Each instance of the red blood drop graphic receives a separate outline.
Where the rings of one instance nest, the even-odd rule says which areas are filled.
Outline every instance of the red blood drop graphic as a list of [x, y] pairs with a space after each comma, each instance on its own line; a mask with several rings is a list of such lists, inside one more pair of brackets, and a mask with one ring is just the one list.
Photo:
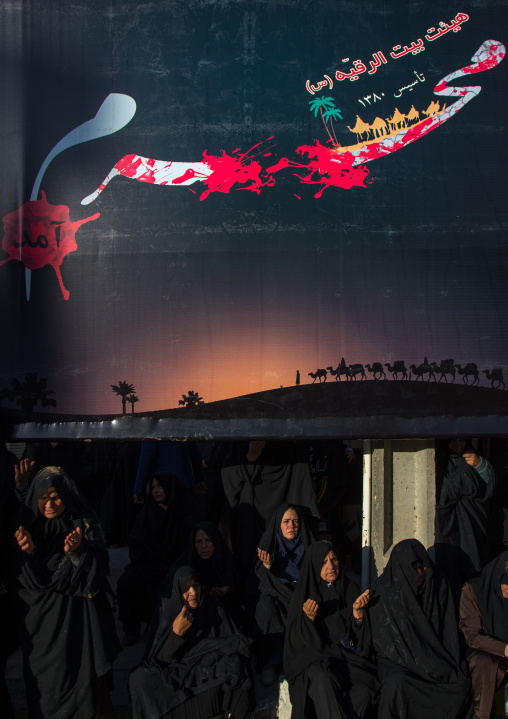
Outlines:
[[42, 199], [25, 203], [18, 209], [8, 214], [3, 218], [4, 232], [2, 247], [9, 256], [0, 262], [0, 266], [11, 260], [20, 260], [28, 270], [35, 270], [49, 264], [54, 268], [64, 299], [69, 300], [69, 292], [64, 286], [60, 269], [64, 257], [77, 249], [75, 234], [80, 226], [99, 217], [100, 213], [79, 221], [71, 222], [69, 218], [69, 208], [64, 205], [55, 206], [48, 203], [45, 193], [41, 191]]

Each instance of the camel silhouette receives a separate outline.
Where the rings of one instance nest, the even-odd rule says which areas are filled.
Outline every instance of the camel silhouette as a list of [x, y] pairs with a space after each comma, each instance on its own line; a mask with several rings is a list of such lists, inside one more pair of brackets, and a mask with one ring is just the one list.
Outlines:
[[319, 379], [320, 384], [321, 382], [321, 378], [324, 378], [324, 382], [326, 382], [327, 374], [327, 370], [325, 369], [317, 369], [315, 373], [310, 372], [308, 375], [314, 378], [312, 383], [315, 383], [316, 379]]
[[393, 380], [398, 380], [398, 374], [401, 373], [402, 375], [402, 379], [406, 380], [409, 379], [408, 371], [403, 360], [398, 360], [392, 365], [388, 363], [385, 363], [385, 366], [392, 375]]
[[369, 364], [364, 365], [368, 371], [374, 375], [375, 380], [380, 379], [383, 375], [386, 381], [387, 377], [382, 364], [379, 362], [374, 362], [372, 366]]
[[463, 375], [463, 383], [469, 384], [469, 376], [473, 376], [474, 378], [472, 385], [479, 384], [479, 371], [477, 365], [474, 363], [469, 363], [462, 368], [460, 364], [455, 365], [459, 374]]
[[417, 367], [413, 364], [409, 366], [411, 370], [413, 375], [416, 375], [416, 382], [420, 377], [423, 382], [423, 375], [428, 373], [428, 382], [432, 377], [436, 381], [433, 368], [428, 362], [427, 357], [425, 357], [424, 362]]
[[491, 387], [494, 388], [494, 382], [497, 382], [497, 389], [502, 385], [503, 389], [507, 388], [506, 387], [504, 380], [502, 368], [493, 368], [491, 372], [488, 368], [482, 371], [486, 376], [487, 380], [491, 380]]
[[452, 358], [447, 360], [441, 360], [439, 367], [436, 362], [432, 362], [431, 365], [433, 368], [435, 373], [440, 373], [439, 383], [444, 377], [446, 384], [447, 382], [446, 374], [452, 374], [452, 382], [454, 382], [456, 375], [456, 371], [454, 361]]

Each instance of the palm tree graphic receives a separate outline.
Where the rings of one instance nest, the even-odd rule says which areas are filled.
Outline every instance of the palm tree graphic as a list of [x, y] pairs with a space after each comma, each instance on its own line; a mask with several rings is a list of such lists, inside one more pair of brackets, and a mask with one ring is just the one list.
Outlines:
[[[334, 101], [332, 97], [323, 97], [319, 98], [316, 98], [309, 102], [311, 112], [313, 112], [316, 119], [319, 111], [322, 119], [330, 139], [332, 143], [336, 146], [340, 145], [336, 137], [333, 125], [333, 119], [343, 119], [341, 113], [340, 109], [335, 107]], [[327, 124], [328, 120], [330, 120], [332, 130], [331, 134]]]
[[126, 414], [126, 404], [128, 395], [134, 394], [136, 391], [134, 385], [130, 384], [125, 381], [120, 381], [118, 385], [110, 385], [113, 392], [121, 397], [122, 399], [123, 414]]
[[130, 402], [131, 406], [131, 411], [133, 415], [134, 413], [134, 404], [139, 401], [139, 399], [136, 395], [132, 394], [125, 399]]
[[11, 378], [11, 388], [4, 388], [3, 395], [6, 399], [13, 401], [24, 410], [32, 411], [39, 401], [43, 407], [50, 406], [55, 407], [57, 401], [47, 396], [56, 392], [47, 388], [47, 379], [42, 377], [38, 378], [38, 373], [26, 372], [24, 383], [16, 378]]

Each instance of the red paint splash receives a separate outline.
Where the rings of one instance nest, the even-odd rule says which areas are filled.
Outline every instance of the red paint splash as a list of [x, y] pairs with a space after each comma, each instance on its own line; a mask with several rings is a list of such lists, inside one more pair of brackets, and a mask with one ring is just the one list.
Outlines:
[[274, 177], [261, 178], [262, 165], [249, 156], [253, 149], [274, 138], [268, 138], [268, 140], [257, 143], [245, 153], [241, 153], [240, 149], [236, 148], [230, 156], [223, 150], [220, 156], [208, 155], [207, 151], [203, 151], [203, 160], [213, 172], [201, 181], [208, 187], [200, 196], [200, 200], [204, 200], [212, 192], [228, 193], [235, 183], [246, 185], [243, 189], [260, 194], [262, 187], [275, 185]]
[[303, 184], [316, 184], [321, 185], [321, 189], [315, 194], [316, 199], [320, 197], [326, 188], [332, 186], [350, 189], [354, 186], [365, 187], [364, 181], [370, 172], [363, 166], [352, 166], [356, 159], [352, 153], [347, 151], [337, 155], [336, 151], [326, 147], [316, 140], [314, 145], [304, 145], [297, 148], [297, 153], [301, 155], [307, 155], [310, 161], [306, 164], [294, 162], [286, 158], [282, 158], [277, 164], [266, 169], [271, 174], [287, 167], [301, 167], [308, 171], [304, 176], [295, 174]]
[[18, 209], [8, 214], [3, 218], [4, 234], [1, 247], [10, 255], [0, 262], [0, 266], [11, 260], [20, 260], [28, 270], [38, 269], [49, 264], [55, 271], [64, 300], [69, 300], [69, 292], [64, 286], [60, 268], [65, 256], [77, 249], [75, 234], [80, 226], [99, 217], [100, 212], [80, 221], [71, 222], [69, 218], [69, 208], [64, 205], [53, 206], [47, 202], [45, 193], [41, 190], [42, 200], [28, 201]]

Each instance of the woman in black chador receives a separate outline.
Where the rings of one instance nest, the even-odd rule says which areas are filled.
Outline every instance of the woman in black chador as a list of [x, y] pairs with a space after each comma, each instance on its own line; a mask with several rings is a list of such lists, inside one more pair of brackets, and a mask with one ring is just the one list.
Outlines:
[[109, 697], [113, 662], [120, 648], [115, 632], [113, 616], [114, 598], [106, 578], [109, 572], [109, 555], [98, 518], [67, 475], [59, 467], [46, 467], [38, 472], [32, 483], [21, 513], [16, 538], [19, 546], [18, 593], [18, 608], [24, 624], [22, 642], [30, 719], [91, 719], [95, 712], [97, 717], [111, 716], [112, 709]]
[[174, 576], [171, 596], [162, 600], [157, 631], [146, 660], [131, 673], [129, 682], [133, 714], [133, 719], [207, 719], [229, 713], [235, 719], [244, 719], [253, 708], [250, 677], [248, 668], [249, 640], [240, 633], [224, 611], [218, 600], [204, 593], [195, 570], [189, 567], [181, 567]]
[[242, 615], [240, 583], [234, 558], [218, 528], [210, 522], [203, 521], [195, 524], [191, 531], [186, 551], [180, 557], [167, 574], [161, 589], [161, 596], [166, 597], [171, 594], [173, 578], [177, 569], [182, 566], [191, 566], [195, 568], [204, 590], [219, 599], [231, 617], [237, 624], [241, 621]]
[[430, 559], [422, 544], [413, 538], [395, 544], [386, 568], [374, 585], [369, 611], [372, 625], [372, 638], [377, 655], [381, 692], [378, 711], [378, 719], [457, 719], [462, 717], [468, 702], [470, 685], [465, 664], [461, 656], [457, 619], [450, 589], [445, 578]]
[[130, 562], [119, 579], [117, 587], [119, 618], [123, 623], [124, 635], [121, 642], [126, 646], [134, 644], [139, 637], [141, 622], [149, 623], [156, 605], [162, 581], [168, 570], [185, 548], [186, 539], [195, 519], [195, 510], [190, 492], [180, 481], [177, 476], [170, 472], [161, 472], [154, 475], [151, 484], [151, 495], [137, 517], [129, 535], [129, 550]]
[[320, 719], [347, 719], [364, 717], [376, 696], [379, 685], [374, 664], [370, 658], [370, 625], [366, 607], [369, 602], [369, 590], [359, 596], [359, 588], [340, 571], [336, 553], [331, 543], [319, 541], [310, 545], [306, 553], [298, 582], [290, 606], [286, 627], [284, 649], [284, 671], [288, 681], [292, 708], [292, 719], [316, 716]]
[[258, 636], [258, 658], [263, 683], [269, 685], [275, 681], [275, 666], [281, 662], [284, 634], [290, 602], [299, 577], [306, 549], [317, 537], [317, 518], [313, 518], [307, 508], [283, 503], [272, 517], [259, 543], [258, 552], [258, 561], [255, 569], [258, 581], [259, 596], [256, 603], [255, 614], [256, 629]]

